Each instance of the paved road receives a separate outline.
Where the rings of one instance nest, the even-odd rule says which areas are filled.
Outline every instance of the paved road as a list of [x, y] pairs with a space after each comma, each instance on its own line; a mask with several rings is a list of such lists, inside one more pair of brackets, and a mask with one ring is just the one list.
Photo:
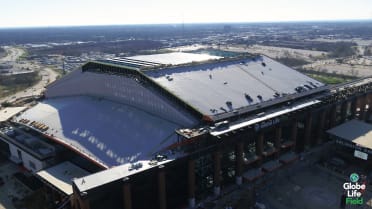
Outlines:
[[[18, 98], [30, 96], [35, 96], [41, 94], [42, 91], [44, 91], [45, 86], [50, 83], [56, 80], [58, 73], [49, 68], [38, 66], [40, 68], [39, 73], [42, 77], [42, 79], [37, 83], [29, 88], [6, 97], [2, 98], [0, 98], [0, 103], [4, 102], [5, 101], [11, 102], [17, 99]], [[0, 63], [3, 62], [16, 62], [17, 59], [24, 53], [23, 49], [12, 47], [5, 47], [6, 51], [7, 49], [8, 54], [7, 56], [0, 59]], [[25, 61], [27, 66], [28, 65], [33, 66], [31, 65], [34, 65], [27, 61]]]

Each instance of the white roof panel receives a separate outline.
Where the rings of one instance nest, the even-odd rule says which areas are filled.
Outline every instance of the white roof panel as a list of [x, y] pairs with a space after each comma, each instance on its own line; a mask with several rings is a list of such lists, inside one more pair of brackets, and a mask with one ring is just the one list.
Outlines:
[[[296, 87], [302, 87], [304, 92], [324, 85], [322, 83], [277, 62], [267, 57], [258, 57], [254, 59], [248, 58], [235, 61], [231, 61], [212, 63], [192, 66], [185, 66], [148, 71], [145, 73], [160, 85], [175, 95], [201, 112], [206, 115], [214, 115], [235, 110], [244, 107], [275, 99], [277, 97], [276, 93], [281, 96], [285, 94], [298, 94]], [[246, 93], [252, 100], [247, 99]]]
[[44, 134], [51, 136], [76, 149], [93, 159], [109, 167], [137, 161], [150, 159], [153, 154], [170, 145], [176, 142], [177, 138], [175, 131], [179, 126], [168, 121], [143, 111], [130, 106], [92, 97], [78, 96], [80, 97], [68, 97], [45, 100], [22, 114], [15, 120], [28, 119], [30, 122], [35, 121], [47, 125], [49, 128]]
[[126, 58], [143, 61], [150, 62], [164, 64], [169, 64], [174, 65], [190, 63], [194, 62], [198, 62], [216, 59], [220, 59], [221, 57], [204, 54], [187, 53], [183, 52], [175, 52], [171, 53], [158, 54], [148, 55], [141, 55], [129, 57]]

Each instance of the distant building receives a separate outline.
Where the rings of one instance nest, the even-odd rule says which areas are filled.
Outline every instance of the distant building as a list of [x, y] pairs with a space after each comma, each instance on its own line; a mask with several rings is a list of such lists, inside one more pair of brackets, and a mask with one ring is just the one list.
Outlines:
[[225, 33], [226, 32], [231, 32], [232, 28], [232, 26], [230, 25], [224, 25], [223, 29]]
[[[265, 56], [245, 54], [231, 58], [185, 53], [171, 53], [91, 61], [47, 87], [44, 100], [4, 124], [5, 129], [28, 129], [33, 133], [39, 133], [42, 143], [54, 153], [53, 162], [33, 171], [53, 190], [61, 194], [61, 205], [69, 203], [72, 208], [123, 208], [127, 209], [154, 208], [176, 208], [195, 207], [196, 202], [211, 194], [219, 195], [224, 185], [250, 183], [264, 175], [296, 160], [299, 153], [328, 140], [324, 131], [350, 118], [368, 119], [371, 115], [372, 93], [372, 77], [339, 86], [328, 86], [277, 62]], [[21, 151], [36, 152], [43, 149], [32, 150], [12, 139], [12, 134], [2, 131], [3, 150], [15, 146]], [[28, 164], [17, 152], [9, 151], [10, 157]]]

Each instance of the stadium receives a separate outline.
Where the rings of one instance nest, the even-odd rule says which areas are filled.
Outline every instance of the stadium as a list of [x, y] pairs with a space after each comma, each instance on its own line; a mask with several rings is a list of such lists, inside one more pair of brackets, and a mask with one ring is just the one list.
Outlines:
[[200, 54], [176, 52], [172, 53], [148, 55], [92, 61], [48, 86], [41, 101], [31, 107], [16, 109], [2, 120], [0, 130], [0, 145], [12, 161], [21, 164], [46, 184], [46, 190], [53, 194], [51, 198], [60, 202], [60, 206], [85, 209], [106, 208], [140, 209], [145, 208], [194, 208], [199, 201], [210, 195], [220, 195], [226, 185], [254, 184], [256, 180], [299, 159], [301, 154], [330, 140], [336, 140], [340, 146], [347, 144], [346, 152], [352, 153], [357, 146], [361, 153], [372, 153], [372, 144], [368, 142], [354, 141], [358, 136], [345, 136], [345, 127], [336, 127], [348, 120], [347, 126], [361, 127], [356, 123], [367, 124], [361, 135], [372, 130], [366, 122], [371, 121], [372, 87], [372, 78], [365, 78], [341, 85], [331, 86], [326, 85], [263, 55], [243, 54], [229, 58]]

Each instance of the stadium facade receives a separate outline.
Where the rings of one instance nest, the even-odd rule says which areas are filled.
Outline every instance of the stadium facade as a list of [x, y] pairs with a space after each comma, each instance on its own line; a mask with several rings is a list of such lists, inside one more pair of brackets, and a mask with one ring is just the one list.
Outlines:
[[[372, 78], [366, 78], [336, 86], [328, 86], [277, 62], [267, 56], [246, 54], [231, 58], [226, 58], [186, 53], [171, 53], [94, 61], [89, 62], [77, 70], [48, 86], [43, 101], [15, 116], [3, 126], [2, 146], [10, 150], [8, 154], [25, 165], [29, 165], [15, 150], [28, 153], [37, 152], [35, 162], [43, 162], [39, 167], [27, 166], [53, 190], [58, 191], [63, 203], [69, 203], [72, 208], [122, 208], [129, 209], [156, 208], [163, 209], [170, 208], [195, 207], [196, 202], [211, 194], [220, 195], [222, 186], [234, 184], [250, 184], [261, 177], [297, 160], [300, 153], [321, 145], [328, 140], [326, 130], [351, 119], [370, 120], [372, 111]], [[37, 133], [39, 141], [38, 149], [31, 149], [16, 136], [24, 134], [29, 135], [28, 131]]]

